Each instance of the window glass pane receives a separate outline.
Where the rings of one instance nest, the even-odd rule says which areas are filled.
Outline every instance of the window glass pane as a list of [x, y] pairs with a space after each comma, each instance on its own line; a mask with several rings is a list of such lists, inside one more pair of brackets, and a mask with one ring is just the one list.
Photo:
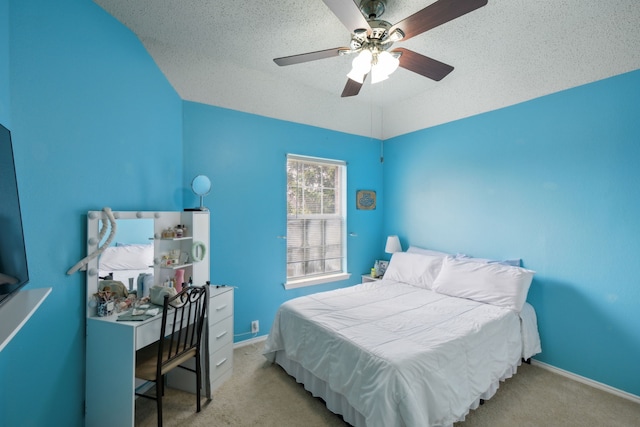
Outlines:
[[300, 206], [302, 202], [302, 188], [298, 187], [289, 187], [287, 194], [287, 215], [296, 215]]
[[333, 273], [342, 271], [341, 267], [342, 263], [340, 259], [327, 259], [325, 263], [325, 271]]
[[324, 162], [320, 159], [292, 157], [287, 158], [287, 278], [297, 278], [342, 272], [345, 264], [343, 244], [345, 240], [345, 216], [342, 205], [344, 166], [330, 160]]
[[304, 224], [304, 220], [298, 219], [289, 219], [287, 222], [287, 247], [302, 247], [304, 242], [303, 236]]
[[334, 166], [324, 168], [323, 181], [323, 187], [328, 188], [334, 189], [338, 186], [336, 181], [338, 176], [337, 172], [338, 168]]
[[309, 188], [319, 188], [321, 184], [322, 176], [322, 167], [319, 165], [311, 164], [305, 163], [307, 164], [303, 164], [303, 183], [304, 187]]
[[321, 214], [321, 198], [322, 194], [317, 189], [313, 189], [305, 188], [303, 192], [304, 203], [304, 207], [300, 213], [305, 214]]
[[342, 254], [341, 247], [341, 245], [328, 245], [330, 246], [326, 246], [326, 250], [325, 255], [326, 258], [340, 258]]
[[301, 164], [298, 162], [287, 162], [287, 210], [288, 214], [297, 214], [300, 207], [303, 201], [302, 196], [302, 188], [300, 184], [301, 176]]
[[341, 245], [343, 236], [342, 219], [326, 219], [325, 222], [325, 244], [330, 245]]
[[319, 246], [323, 244], [323, 220], [306, 220], [306, 246]]
[[287, 277], [293, 278], [302, 277], [304, 276], [304, 264], [303, 262], [299, 262], [297, 263], [289, 263], [287, 266]]
[[324, 214], [335, 214], [336, 212], [335, 193], [335, 189], [324, 189], [322, 197], [323, 201], [322, 212]]
[[305, 258], [305, 252], [303, 248], [289, 248], [287, 253], [289, 262], [293, 263], [303, 261]]
[[305, 263], [305, 275], [316, 275], [324, 272], [323, 269], [323, 261], [321, 260], [312, 260], [314, 261], [309, 261]]

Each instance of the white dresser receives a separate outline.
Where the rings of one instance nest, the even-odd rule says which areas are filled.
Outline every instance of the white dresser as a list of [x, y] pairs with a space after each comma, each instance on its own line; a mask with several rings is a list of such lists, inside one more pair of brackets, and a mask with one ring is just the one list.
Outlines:
[[[234, 300], [233, 287], [212, 285], [208, 288], [210, 298], [207, 316], [207, 329], [204, 333], [204, 337], [202, 353], [203, 373], [202, 389], [203, 395], [211, 398], [214, 391], [232, 376], [233, 358], [233, 308]], [[179, 374], [179, 370], [174, 370], [167, 377], [167, 386], [195, 393], [195, 381], [191, 378]], [[193, 367], [195, 362], [191, 360], [185, 365]]]
[[210, 300], [208, 320], [208, 338], [205, 344], [206, 354], [210, 355], [206, 359], [204, 373], [209, 375], [209, 381], [202, 382], [210, 388], [205, 390], [207, 396], [211, 398], [211, 393], [222, 385], [224, 381], [230, 378], [232, 374], [233, 360], [233, 330], [234, 320], [233, 316], [234, 298], [233, 287], [218, 287], [210, 286]]

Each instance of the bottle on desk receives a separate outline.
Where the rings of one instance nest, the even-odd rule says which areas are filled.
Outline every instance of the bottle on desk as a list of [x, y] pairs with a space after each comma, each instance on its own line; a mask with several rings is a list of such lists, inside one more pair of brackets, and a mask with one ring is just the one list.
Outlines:
[[175, 287], [178, 293], [182, 291], [182, 289], [184, 281], [184, 270], [182, 269], [177, 269], [175, 273]]

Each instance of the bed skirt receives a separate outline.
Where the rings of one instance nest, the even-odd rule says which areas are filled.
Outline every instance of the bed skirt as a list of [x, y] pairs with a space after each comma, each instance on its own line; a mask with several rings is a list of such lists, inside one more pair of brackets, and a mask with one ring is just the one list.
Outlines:
[[[291, 376], [315, 397], [318, 397], [324, 400], [326, 406], [330, 411], [343, 417], [344, 421], [355, 427], [365, 427], [367, 426], [365, 417], [350, 405], [346, 398], [342, 395], [332, 390], [326, 382], [316, 377], [298, 363], [288, 358], [283, 350], [275, 352], [275, 362], [279, 365]], [[475, 410], [480, 406], [481, 400], [488, 400], [495, 395], [501, 382], [513, 376], [517, 371], [518, 366], [522, 363], [520, 359], [517, 363], [507, 368], [499, 380], [494, 381], [489, 388], [476, 399], [469, 407], [468, 412], [455, 422], [463, 421], [470, 410]], [[449, 427], [453, 424], [446, 426], [441, 427]]]

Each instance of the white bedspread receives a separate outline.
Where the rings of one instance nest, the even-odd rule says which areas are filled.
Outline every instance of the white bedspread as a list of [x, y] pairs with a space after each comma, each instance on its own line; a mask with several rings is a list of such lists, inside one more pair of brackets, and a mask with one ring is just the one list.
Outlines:
[[[413, 426], [418, 427], [448, 425], [463, 419], [475, 402], [500, 380], [511, 375], [520, 363], [524, 346], [539, 352], [539, 339], [536, 331], [527, 333], [534, 341], [524, 345], [519, 314], [510, 310], [469, 300], [447, 296], [405, 284], [383, 280], [298, 298], [285, 302], [278, 311], [264, 349], [265, 357], [273, 362], [277, 351], [284, 351], [286, 356], [328, 384], [331, 390], [344, 396], [353, 408], [363, 415], [369, 427]], [[522, 312], [528, 312], [536, 318], [531, 306]]]

